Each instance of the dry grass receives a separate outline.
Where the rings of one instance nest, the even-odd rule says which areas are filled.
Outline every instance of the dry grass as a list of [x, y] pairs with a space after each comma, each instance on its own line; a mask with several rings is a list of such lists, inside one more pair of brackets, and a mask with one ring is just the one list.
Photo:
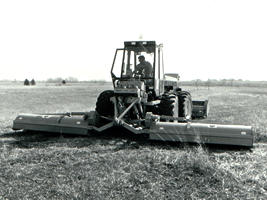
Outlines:
[[49, 86], [26, 87], [18, 86], [0, 86], [0, 106], [1, 110], [0, 119], [0, 199], [267, 199], [267, 159], [266, 128], [267, 114], [264, 109], [267, 105], [267, 90], [252, 88], [212, 88], [208, 91], [205, 87], [198, 90], [194, 88], [187, 88], [192, 92], [194, 97], [204, 99], [207, 95], [211, 102], [210, 117], [204, 121], [217, 123], [254, 125], [257, 129], [257, 141], [253, 150], [231, 149], [222, 148], [216, 149], [194, 146], [179, 146], [175, 144], [170, 145], [161, 143], [157, 144], [140, 141], [133, 141], [128, 138], [84, 137], [69, 137], [51, 134], [31, 133], [12, 133], [10, 127], [13, 119], [20, 112], [44, 112], [80, 111], [94, 109], [95, 98], [100, 91], [111, 87], [107, 85], [95, 85]]

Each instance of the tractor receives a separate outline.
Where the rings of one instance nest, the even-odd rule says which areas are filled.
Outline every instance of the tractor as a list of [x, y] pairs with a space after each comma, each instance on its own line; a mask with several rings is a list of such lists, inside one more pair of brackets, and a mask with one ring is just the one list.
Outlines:
[[[157, 45], [155, 41], [133, 41], [129, 42], [124, 42], [124, 49], [117, 49], [114, 58], [113, 64], [111, 70], [111, 74], [114, 90], [108, 90], [101, 93], [98, 97], [96, 105], [96, 111], [102, 118], [115, 119], [116, 123], [124, 122], [135, 127], [144, 127], [145, 117], [147, 113], [151, 113], [160, 116], [160, 121], [180, 121], [180, 122], [198, 118], [205, 118], [208, 114], [208, 101], [198, 101], [194, 110], [195, 103], [192, 99], [190, 93], [181, 89], [178, 84], [179, 78], [179, 74], [164, 74], [163, 53], [162, 52], [163, 44]], [[144, 58], [149, 61], [143, 61], [144, 69], [137, 69], [142, 67], [142, 62], [138, 64], [138, 58]], [[146, 65], [148, 62], [151, 67], [150, 73], [146, 75]]]
[[208, 100], [200, 101], [193, 101], [190, 93], [181, 89], [179, 85], [179, 75], [172, 73], [164, 73], [163, 46], [162, 44], [157, 45], [155, 41], [126, 41], [123, 48], [116, 49], [111, 69], [112, 84], [114, 89], [103, 91], [98, 97], [96, 103], [95, 111], [85, 112], [57, 113], [31, 114], [21, 114], [13, 121], [13, 130], [23, 130], [51, 132], [56, 132], [68, 134], [75, 134], [88, 135], [92, 131], [100, 133], [113, 127], [120, 127], [129, 131], [134, 134], [142, 134], [147, 136], [151, 140], [179, 142], [232, 145], [251, 147], [253, 146], [253, 131], [252, 126], [211, 124], [201, 123], [195, 123], [192, 121], [207, 118], [209, 110]]

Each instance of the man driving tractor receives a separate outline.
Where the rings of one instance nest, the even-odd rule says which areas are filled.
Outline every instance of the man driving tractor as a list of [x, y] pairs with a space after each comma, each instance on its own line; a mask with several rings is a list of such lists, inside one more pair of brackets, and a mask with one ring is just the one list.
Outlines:
[[145, 78], [152, 78], [153, 76], [153, 69], [151, 64], [147, 61], [146, 61], [144, 56], [142, 55], [138, 57], [139, 63], [136, 67], [136, 68], [133, 73], [137, 75], [140, 75]]

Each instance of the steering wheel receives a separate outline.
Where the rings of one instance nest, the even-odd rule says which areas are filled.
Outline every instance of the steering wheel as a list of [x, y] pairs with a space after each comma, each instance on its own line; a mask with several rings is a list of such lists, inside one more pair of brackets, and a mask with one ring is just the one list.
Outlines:
[[136, 78], [140, 78], [145, 76], [144, 70], [136, 70], [138, 71], [134, 72], [134, 77]]

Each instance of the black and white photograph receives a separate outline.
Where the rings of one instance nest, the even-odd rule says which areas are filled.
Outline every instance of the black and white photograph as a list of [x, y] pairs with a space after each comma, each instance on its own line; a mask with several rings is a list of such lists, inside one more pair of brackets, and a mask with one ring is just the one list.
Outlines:
[[111, 200], [143, 200], [176, 200], [180, 199], [197, 200], [229, 199], [246, 200], [267, 200], [267, 0], [163, 0], [97, 0], [0, 0], [0, 200]]

